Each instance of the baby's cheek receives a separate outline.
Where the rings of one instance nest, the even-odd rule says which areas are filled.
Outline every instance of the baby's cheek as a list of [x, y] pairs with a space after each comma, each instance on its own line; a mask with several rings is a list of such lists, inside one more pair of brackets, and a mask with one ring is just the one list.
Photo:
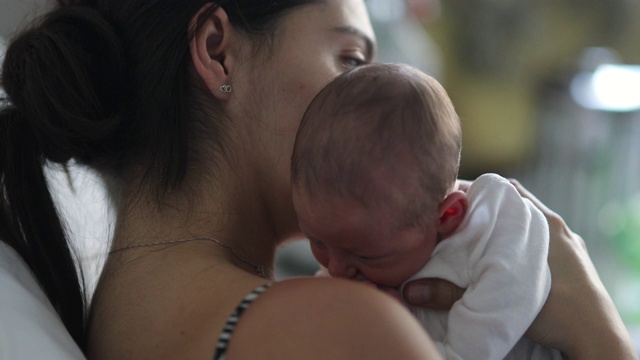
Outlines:
[[328, 257], [325, 251], [321, 249], [319, 249], [315, 246], [311, 245], [311, 250], [314, 257], [315, 257], [319, 264], [326, 268], [328, 263]]

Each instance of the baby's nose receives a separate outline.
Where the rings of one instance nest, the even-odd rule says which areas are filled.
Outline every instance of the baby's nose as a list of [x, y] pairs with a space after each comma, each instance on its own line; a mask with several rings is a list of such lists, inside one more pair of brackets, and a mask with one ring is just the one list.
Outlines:
[[359, 273], [356, 268], [347, 262], [332, 259], [328, 265], [328, 269], [331, 276], [336, 277], [352, 279]]

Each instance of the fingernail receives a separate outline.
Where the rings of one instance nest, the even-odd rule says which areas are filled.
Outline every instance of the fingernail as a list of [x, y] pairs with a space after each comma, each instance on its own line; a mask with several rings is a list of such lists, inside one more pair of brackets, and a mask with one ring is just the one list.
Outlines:
[[407, 291], [406, 295], [408, 303], [417, 304], [423, 304], [428, 303], [431, 299], [431, 294], [432, 292], [430, 287], [424, 285], [422, 286], [418, 286], [410, 287]]

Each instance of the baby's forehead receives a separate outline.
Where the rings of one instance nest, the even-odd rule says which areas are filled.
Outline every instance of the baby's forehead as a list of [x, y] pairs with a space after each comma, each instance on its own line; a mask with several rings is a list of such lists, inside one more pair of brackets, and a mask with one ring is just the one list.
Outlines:
[[352, 203], [365, 207], [368, 211], [377, 213], [384, 212], [398, 212], [405, 208], [405, 204], [411, 200], [421, 196], [423, 191], [418, 174], [415, 170], [415, 161], [408, 159], [399, 159], [389, 158], [382, 161], [366, 165], [362, 176], [350, 183], [343, 184], [345, 190], [339, 193], [343, 196], [350, 199]]

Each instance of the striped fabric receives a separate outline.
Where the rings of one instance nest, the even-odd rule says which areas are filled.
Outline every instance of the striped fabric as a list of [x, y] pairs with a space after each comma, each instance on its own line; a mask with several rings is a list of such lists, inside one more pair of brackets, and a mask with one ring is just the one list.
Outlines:
[[226, 323], [218, 340], [214, 357], [214, 360], [224, 360], [226, 357], [226, 352], [236, 325], [244, 312], [259, 295], [269, 288], [270, 284], [265, 284], [255, 289], [243, 299], [233, 312]]

